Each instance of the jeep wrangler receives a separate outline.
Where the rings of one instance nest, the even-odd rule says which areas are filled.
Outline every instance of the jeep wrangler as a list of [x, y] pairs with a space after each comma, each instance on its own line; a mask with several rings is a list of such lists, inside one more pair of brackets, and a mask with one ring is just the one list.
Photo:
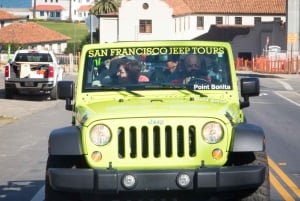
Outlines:
[[[247, 123], [242, 109], [249, 106], [249, 97], [258, 96], [260, 89], [258, 78], [251, 77], [237, 78], [232, 50], [229, 43], [206, 41], [150, 41], [146, 42], [122, 42], [86, 45], [82, 50], [77, 82], [64, 80], [58, 83], [58, 98], [66, 100], [66, 109], [72, 111], [72, 125], [56, 129], [50, 132], [45, 184], [45, 201], [82, 200], [202, 200], [208, 199], [221, 200], [247, 200], [266, 201], [270, 199], [269, 169], [265, 149], [265, 135], [261, 127]], [[189, 59], [192, 55], [195, 59], [193, 64]], [[125, 73], [129, 79], [123, 79]]]

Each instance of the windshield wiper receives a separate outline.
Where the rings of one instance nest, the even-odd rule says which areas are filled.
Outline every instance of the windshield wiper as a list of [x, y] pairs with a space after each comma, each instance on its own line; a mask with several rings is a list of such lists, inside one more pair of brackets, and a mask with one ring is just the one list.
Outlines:
[[135, 92], [132, 90], [130, 89], [134, 89], [133, 87], [119, 86], [101, 86], [100, 89], [102, 90], [109, 91], [109, 90], [116, 91], [124, 91], [137, 97], [142, 97], [144, 96], [140, 94]]
[[144, 96], [140, 94], [133, 91], [135, 90], [148, 89], [160, 89], [164, 90], [168, 89], [187, 90], [187, 91], [200, 96], [201, 97], [207, 97], [207, 95], [203, 94], [203, 93], [196, 90], [194, 90], [187, 86], [182, 84], [178, 85], [162, 84], [156, 84], [152, 85], [152, 84], [150, 85], [141, 85], [123, 86], [104, 86], [98, 87], [102, 90], [107, 90], [120, 91], [124, 91], [133, 95], [137, 97], [142, 97]]

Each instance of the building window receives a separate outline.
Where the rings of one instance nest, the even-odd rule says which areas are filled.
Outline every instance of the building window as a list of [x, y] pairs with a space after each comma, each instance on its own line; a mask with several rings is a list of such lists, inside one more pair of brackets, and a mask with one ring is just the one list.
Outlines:
[[274, 22], [281, 22], [281, 18], [279, 17], [274, 17]]
[[216, 24], [223, 24], [223, 17], [216, 17]]
[[47, 3], [47, 0], [45, 0], [45, 3]]
[[40, 16], [44, 16], [45, 15], [44, 11], [40, 11]]
[[204, 17], [202, 16], [197, 16], [197, 28], [199, 29], [203, 29], [204, 27]]
[[58, 17], [60, 17], [60, 12], [56, 12], [56, 17], [60, 18]]
[[242, 25], [242, 17], [235, 17], [235, 24], [238, 25]]
[[55, 12], [50, 12], [50, 17], [55, 17]]
[[152, 33], [152, 20], [140, 20], [139, 23], [139, 29], [140, 33]]
[[261, 22], [261, 17], [254, 17], [254, 24], [260, 24]]

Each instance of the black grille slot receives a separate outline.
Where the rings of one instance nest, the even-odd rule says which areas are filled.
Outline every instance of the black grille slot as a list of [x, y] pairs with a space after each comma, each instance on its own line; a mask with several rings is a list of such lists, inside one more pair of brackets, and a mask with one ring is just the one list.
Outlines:
[[190, 126], [189, 129], [189, 137], [188, 135], [189, 139], [188, 139], [189, 141], [189, 155], [190, 157], [194, 157], [196, 154], [196, 128], [194, 126]]
[[124, 158], [125, 156], [125, 137], [124, 128], [119, 128], [118, 131], [118, 150], [119, 158]]
[[166, 151], [165, 149], [166, 155], [166, 157], [171, 157], [172, 155], [172, 128], [169, 126], [168, 125], [165, 129], [165, 145]]
[[184, 138], [184, 133], [183, 128], [184, 127], [181, 126], [177, 127], [177, 153], [178, 157], [183, 157], [184, 155], [184, 143], [185, 139]]
[[160, 128], [157, 126], [155, 126], [153, 130], [153, 140], [154, 144], [153, 142], [154, 157], [156, 157], [156, 158], [160, 156], [161, 151], [160, 146], [161, 146], [160, 137]]
[[149, 138], [148, 128], [146, 127], [142, 127], [142, 132], [141, 136], [142, 134], [141, 138], [142, 142], [141, 141], [142, 149], [142, 156], [143, 158], [147, 158], [149, 155], [149, 142], [148, 138]]
[[136, 129], [135, 127], [131, 127], [130, 130], [130, 157], [132, 158], [136, 158], [137, 156], [137, 136]]
[[177, 158], [189, 156], [190, 157], [196, 157], [196, 145], [197, 147], [196, 138], [196, 127], [192, 126], [186, 127], [180, 125], [175, 127], [173, 126], [167, 126], [163, 127], [159, 126], [150, 127], [144, 126], [140, 128], [134, 126], [128, 127], [118, 127], [118, 154], [119, 158], [124, 158], [128, 157], [133, 158], [140, 158], [138, 157], [147, 158], [151, 157], [158, 158]]

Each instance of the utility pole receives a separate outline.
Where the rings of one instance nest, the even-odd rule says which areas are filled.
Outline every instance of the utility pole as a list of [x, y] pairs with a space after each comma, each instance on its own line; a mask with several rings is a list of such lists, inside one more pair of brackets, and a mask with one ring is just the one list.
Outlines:
[[33, 3], [33, 19], [37, 18], [36, 17], [36, 0], [34, 0]]

